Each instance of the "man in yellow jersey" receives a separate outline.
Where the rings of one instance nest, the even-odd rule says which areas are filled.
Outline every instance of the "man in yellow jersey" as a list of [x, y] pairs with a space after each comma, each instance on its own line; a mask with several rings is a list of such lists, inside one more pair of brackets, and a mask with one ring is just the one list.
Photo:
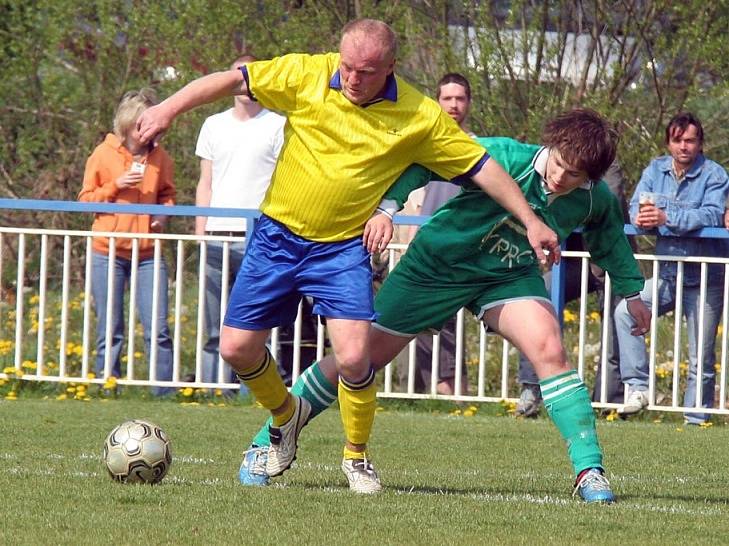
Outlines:
[[433, 101], [393, 74], [397, 47], [393, 29], [379, 20], [361, 19], [348, 23], [343, 29], [339, 52], [319, 55], [292, 54], [249, 64], [241, 69], [214, 73], [193, 81], [141, 117], [137, 126], [143, 141], [151, 141], [169, 127], [175, 116], [220, 97], [245, 93], [268, 108], [287, 115], [282, 151], [246, 254], [231, 295], [221, 335], [220, 352], [272, 416], [271, 445], [260, 461], [269, 476], [281, 475], [295, 459], [298, 436], [310, 413], [309, 402], [289, 394], [265, 345], [271, 328], [292, 322], [302, 294], [314, 298], [314, 313], [325, 316], [340, 378], [338, 394], [346, 439], [342, 466], [352, 490], [366, 494], [381, 490], [380, 482], [364, 450], [370, 435], [375, 409], [374, 373], [369, 359], [368, 340], [374, 314], [369, 253], [386, 245], [393, 231], [386, 202], [379, 203], [387, 189], [410, 163], [419, 163], [448, 180], [465, 174], [524, 225], [531, 245], [541, 262], [559, 258], [557, 237], [534, 213], [512, 178]]

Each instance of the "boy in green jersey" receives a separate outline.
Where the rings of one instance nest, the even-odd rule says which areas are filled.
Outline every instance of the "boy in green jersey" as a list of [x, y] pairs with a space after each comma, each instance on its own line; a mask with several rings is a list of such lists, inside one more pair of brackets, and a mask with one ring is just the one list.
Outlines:
[[[392, 360], [420, 331], [440, 328], [460, 307], [466, 307], [490, 329], [502, 335], [534, 363], [547, 410], [565, 440], [576, 477], [575, 490], [587, 502], [612, 503], [615, 499], [603, 471], [602, 452], [596, 435], [594, 415], [585, 385], [569, 364], [562, 343], [559, 324], [549, 299], [538, 263], [525, 236], [524, 227], [468, 180], [459, 194], [441, 207], [421, 229], [394, 270], [390, 273], [375, 299], [378, 316], [369, 340], [373, 368], [380, 369]], [[623, 216], [617, 201], [600, 178], [615, 158], [617, 136], [606, 120], [592, 110], [579, 109], [564, 113], [547, 124], [543, 134], [543, 146], [524, 144], [508, 138], [479, 138], [488, 151], [520, 185], [529, 203], [562, 240], [580, 226], [593, 260], [610, 274], [615, 292], [628, 300], [628, 308], [635, 321], [634, 336], [647, 332], [651, 313], [638, 296], [644, 282], [623, 229]], [[291, 390], [312, 401], [312, 416], [322, 411], [336, 398], [336, 371], [329, 356], [305, 371]], [[429, 182], [430, 172], [417, 165], [408, 169], [389, 191], [388, 197], [402, 204], [410, 190]], [[265, 457], [267, 428], [258, 433], [241, 467], [241, 483], [252, 483], [257, 471], [256, 459]]]

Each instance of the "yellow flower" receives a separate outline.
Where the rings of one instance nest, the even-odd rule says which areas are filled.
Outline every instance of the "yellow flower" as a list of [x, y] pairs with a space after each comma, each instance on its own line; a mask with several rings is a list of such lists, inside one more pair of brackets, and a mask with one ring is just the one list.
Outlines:
[[29, 298], [29, 303], [32, 305], [39, 303], [40, 299], [41, 298], [37, 295], [34, 295]]
[[37, 369], [37, 363], [29, 360], [25, 360], [22, 364], [22, 368], [27, 369], [33, 370]]
[[65, 393], [61, 393], [63, 394], [59, 394], [56, 398], [56, 400], [66, 400], [67, 398], [67, 394]]
[[12, 401], [17, 400], [17, 393], [14, 391], [10, 391], [5, 397], [6, 400]]
[[568, 309], [564, 309], [563, 316], [564, 322], [575, 322], [578, 318], [576, 314], [572, 312]]
[[194, 391], [193, 390], [191, 387], [187, 387], [182, 390], [182, 395], [185, 397], [190, 397], [192, 396]]
[[463, 416], [466, 417], [470, 417], [474, 416], [476, 412], [470, 408], [467, 409], [463, 411]]
[[95, 379], [96, 375], [94, 372], [88, 372], [87, 374], [87, 378], [90, 379]]
[[592, 311], [589, 315], [589, 319], [593, 322], [597, 322], [600, 321], [600, 314], [596, 311]]

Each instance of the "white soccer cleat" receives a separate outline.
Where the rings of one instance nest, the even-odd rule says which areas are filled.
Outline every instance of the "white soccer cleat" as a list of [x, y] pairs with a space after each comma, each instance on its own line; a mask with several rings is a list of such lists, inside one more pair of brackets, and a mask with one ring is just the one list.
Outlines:
[[382, 488], [379, 478], [371, 462], [366, 459], [343, 459], [341, 467], [348, 479], [350, 490], [362, 494], [372, 494], [380, 492]]
[[534, 418], [538, 417], [542, 400], [541, 390], [538, 385], [525, 385], [521, 393], [515, 409], [515, 415], [518, 416], [530, 418]]
[[294, 414], [290, 420], [280, 427], [269, 426], [269, 435], [271, 443], [268, 453], [268, 458], [266, 462], [266, 473], [271, 477], [281, 475], [289, 468], [296, 457], [297, 443], [300, 432], [307, 422], [311, 411], [310, 403], [306, 400], [295, 395], [291, 395], [295, 406]]
[[627, 400], [623, 406], [618, 409], [618, 414], [625, 415], [630, 415], [638, 413], [644, 409], [649, 405], [649, 399], [646, 391], [638, 390], [631, 390]]

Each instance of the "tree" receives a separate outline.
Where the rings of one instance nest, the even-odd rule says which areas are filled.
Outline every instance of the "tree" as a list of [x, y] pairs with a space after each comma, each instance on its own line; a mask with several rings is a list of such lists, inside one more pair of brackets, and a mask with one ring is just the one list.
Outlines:
[[[694, 109], [705, 121], [708, 153], [721, 162], [729, 158], [726, 59], [723, 31], [729, 26], [729, 0], [708, 3], [689, 0], [678, 5], [666, 0], [488, 0], [259, 0], [255, 2], [194, 0], [93, 0], [82, 5], [70, 0], [0, 0], [0, 71], [0, 197], [74, 200], [80, 188], [86, 157], [110, 129], [115, 107], [125, 91], [152, 85], [163, 98], [199, 75], [226, 67], [239, 53], [249, 50], [261, 58], [297, 51], [316, 52], [337, 49], [340, 27], [354, 16], [379, 17], [391, 24], [401, 38], [397, 72], [430, 94], [442, 72], [456, 70], [465, 73], [474, 84], [473, 128], [482, 134], [499, 134], [537, 141], [544, 119], [575, 105], [593, 106], [619, 123], [623, 136], [619, 153], [624, 169], [633, 181], [652, 157], [663, 152], [662, 127], [677, 109]], [[204, 117], [228, 106], [223, 100], [180, 117], [163, 140], [175, 161], [179, 204], [193, 204], [198, 165], [193, 146]], [[91, 220], [83, 215], [53, 215], [0, 211], [1, 224], [86, 229]], [[172, 227], [189, 233], [192, 224], [177, 219]]]

